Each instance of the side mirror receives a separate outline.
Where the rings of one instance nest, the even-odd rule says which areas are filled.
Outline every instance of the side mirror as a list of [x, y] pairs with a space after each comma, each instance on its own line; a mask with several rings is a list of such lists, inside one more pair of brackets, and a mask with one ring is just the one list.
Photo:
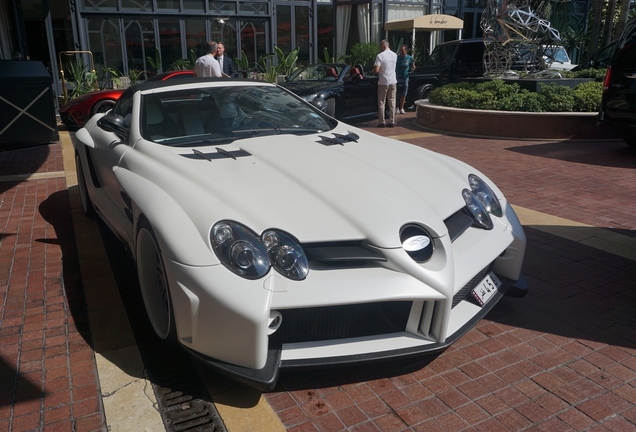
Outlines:
[[102, 130], [113, 133], [122, 140], [126, 140], [128, 135], [128, 127], [126, 126], [124, 118], [118, 115], [114, 114], [105, 115], [97, 121], [97, 124]]

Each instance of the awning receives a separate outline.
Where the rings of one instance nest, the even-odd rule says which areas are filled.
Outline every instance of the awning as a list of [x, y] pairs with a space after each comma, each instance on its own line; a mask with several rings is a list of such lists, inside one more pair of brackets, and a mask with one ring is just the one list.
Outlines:
[[416, 18], [393, 20], [385, 23], [385, 31], [415, 31], [419, 30], [426, 31], [449, 30], [459, 30], [463, 29], [463, 20], [453, 16], [441, 14], [433, 14], [431, 15], [424, 15]]

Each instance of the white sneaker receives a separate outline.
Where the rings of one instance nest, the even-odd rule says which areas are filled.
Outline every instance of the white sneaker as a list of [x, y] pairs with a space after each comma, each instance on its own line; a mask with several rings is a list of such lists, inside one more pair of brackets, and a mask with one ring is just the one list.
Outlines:
[[405, 113], [404, 109], [400, 109], [399, 112], [401, 114], [405, 114]]

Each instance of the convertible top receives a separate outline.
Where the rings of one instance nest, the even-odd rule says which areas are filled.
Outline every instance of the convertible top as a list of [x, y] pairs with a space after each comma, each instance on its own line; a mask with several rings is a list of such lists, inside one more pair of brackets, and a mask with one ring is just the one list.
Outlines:
[[[185, 83], [183, 81], [192, 82], [239, 82], [246, 81], [246, 79], [240, 78], [219, 78], [197, 77], [185, 77], [171, 80], [148, 80], [130, 87], [122, 94], [122, 98], [127, 97], [135, 92], [172, 86]], [[253, 83], [253, 80], [249, 81]]]

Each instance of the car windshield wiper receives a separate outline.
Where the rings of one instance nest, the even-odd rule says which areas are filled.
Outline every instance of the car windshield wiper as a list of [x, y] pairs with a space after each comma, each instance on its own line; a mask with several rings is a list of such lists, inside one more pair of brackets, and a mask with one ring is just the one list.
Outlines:
[[247, 129], [235, 130], [231, 132], [234, 134], [240, 134], [261, 135], [265, 136], [266, 135], [289, 134], [302, 133], [300, 134], [318, 133], [323, 131], [319, 129], [301, 128], [260, 128], [258, 129]]
[[169, 146], [174, 147], [183, 147], [196, 144], [201, 145], [224, 144], [228, 144], [233, 142], [236, 139], [232, 137], [219, 137], [215, 138], [200, 138], [172, 144], [168, 144]]

